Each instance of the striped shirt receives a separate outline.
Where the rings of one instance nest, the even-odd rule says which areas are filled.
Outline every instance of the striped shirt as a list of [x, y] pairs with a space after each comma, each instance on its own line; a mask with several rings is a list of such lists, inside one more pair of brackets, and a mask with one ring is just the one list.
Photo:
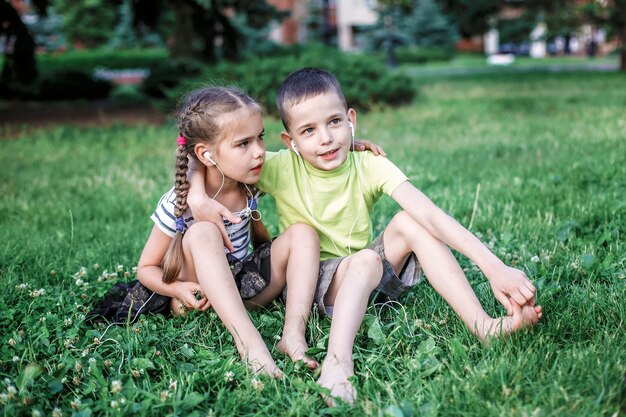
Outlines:
[[[251, 215], [251, 211], [256, 209], [256, 201], [262, 194], [258, 191], [253, 199], [248, 199], [247, 208], [239, 212], [232, 213], [244, 220], [236, 225], [224, 219], [225, 226], [234, 249], [233, 256], [242, 261], [249, 252], [249, 248], [251, 240], [251, 230], [250, 225]], [[151, 216], [151, 219], [161, 231], [173, 238], [176, 232], [175, 202], [176, 198], [175, 189], [173, 188], [161, 197], [154, 212]], [[186, 230], [195, 222], [189, 207], [182, 215]], [[229, 253], [225, 247], [225, 253]]]

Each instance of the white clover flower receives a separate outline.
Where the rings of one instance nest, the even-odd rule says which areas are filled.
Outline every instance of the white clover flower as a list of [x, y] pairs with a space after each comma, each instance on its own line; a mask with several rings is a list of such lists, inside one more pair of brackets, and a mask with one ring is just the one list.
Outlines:
[[125, 267], [121, 264], [118, 264], [117, 267], [117, 272], [123, 272], [124, 268]]
[[234, 379], [234, 372], [230, 371], [228, 371], [224, 373], [224, 381], [227, 382], [232, 382]]
[[95, 358], [92, 357], [88, 359], [88, 363], [91, 365], [96, 363], [97, 362]]
[[40, 317], [39, 321], [41, 322], [39, 323], [44, 323], [46, 321], [46, 317]]
[[9, 398], [7, 394], [5, 393], [0, 393], [0, 404], [5, 404], [7, 403]]
[[169, 393], [167, 391], [161, 391], [160, 394], [160, 400], [164, 403], [169, 395]]
[[76, 285], [80, 287], [80, 286], [84, 286], [85, 284], [85, 283], [82, 279], [78, 278], [75, 282]]
[[175, 391], [177, 387], [177, 381], [172, 379], [170, 379], [169, 387], [168, 387], [170, 391]]
[[17, 393], [17, 389], [13, 385], [9, 385], [8, 387], [7, 385], [7, 392], [10, 394], [8, 395], [13, 395]]
[[261, 381], [255, 378], [252, 378], [251, 383], [253, 387], [256, 391], [259, 391], [263, 390], [264, 386], [264, 383]]
[[70, 326], [72, 324], [72, 320], [71, 318], [68, 318], [64, 319], [64, 325], [66, 326]]
[[119, 405], [118, 401], [114, 400], [111, 400], [110, 404], [111, 408], [116, 409], [120, 406]]
[[107, 278], [110, 279], [112, 279], [117, 278], [117, 274], [115, 273], [112, 273], [108, 274]]
[[100, 267], [101, 266], [97, 263], [96, 262], [93, 266], [93, 267], [94, 270], [98, 270]]
[[62, 412], [59, 408], [55, 408], [53, 411], [52, 416], [55, 417], [61, 417], [63, 416]]
[[69, 339], [65, 339], [63, 343], [65, 348], [69, 348], [73, 346], [73, 341]]
[[531, 258], [531, 262], [536, 263], [540, 262], [540, 260], [539, 256], [536, 255]]
[[35, 409], [33, 410], [32, 411], [31, 416], [34, 417], [42, 417], [42, 413], [39, 410]]
[[81, 402], [80, 398], [76, 397], [70, 404], [71, 408], [74, 410], [78, 410], [81, 404]]
[[122, 388], [122, 384], [121, 381], [117, 380], [113, 380], [111, 383], [111, 391], [112, 393], [116, 393], [121, 392]]
[[19, 362], [20, 360], [19, 356], [13, 356], [12, 360], [14, 361], [12, 362]]
[[17, 343], [15, 339], [12, 338], [8, 340], [10, 341], [8, 342], [10, 346], [15, 346]]
[[15, 286], [16, 289], [21, 290], [28, 289], [30, 286], [30, 284], [26, 283], [22, 283], [20, 284]]
[[137, 273], [138, 267], [136, 266], [134, 267], [132, 267], [132, 273], [135, 274]]

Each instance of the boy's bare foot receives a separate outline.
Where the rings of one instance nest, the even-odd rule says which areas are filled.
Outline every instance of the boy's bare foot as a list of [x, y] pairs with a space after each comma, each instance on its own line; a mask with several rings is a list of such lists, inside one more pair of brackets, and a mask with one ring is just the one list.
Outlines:
[[242, 358], [252, 370], [256, 374], [265, 374], [273, 378], [282, 378], [283, 374], [282, 372], [275, 363], [269, 352], [264, 345], [261, 349], [250, 349], [242, 355]]
[[335, 399], [340, 399], [351, 405], [353, 405], [357, 395], [356, 390], [348, 379], [354, 375], [354, 368], [352, 360], [341, 361], [333, 355], [329, 355], [323, 363], [321, 369], [321, 375], [317, 382], [321, 386], [330, 390], [330, 396], [323, 395], [324, 400], [328, 406], [333, 407], [336, 405]]
[[305, 355], [308, 349], [308, 346], [303, 336], [304, 335], [295, 335], [291, 336], [283, 335], [277, 346], [278, 350], [289, 357], [293, 362], [302, 361], [308, 369], [314, 370], [319, 366], [319, 362]]
[[485, 323], [482, 329], [479, 329], [479, 337], [484, 340], [494, 337], [503, 337], [520, 330], [526, 328], [536, 325], [539, 320], [542, 316], [542, 307], [529, 305], [519, 306], [516, 302], [512, 300], [513, 312], [512, 316], [506, 316], [494, 319], [489, 323]]

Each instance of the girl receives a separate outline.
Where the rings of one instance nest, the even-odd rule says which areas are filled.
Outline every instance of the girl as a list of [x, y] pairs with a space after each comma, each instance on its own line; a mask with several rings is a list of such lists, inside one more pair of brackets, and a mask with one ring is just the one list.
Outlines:
[[[171, 310], [176, 315], [190, 309], [205, 311], [212, 306], [234, 339], [240, 355], [256, 373], [260, 371], [274, 377], [282, 376], [261, 336], [248, 316], [245, 307], [250, 309], [269, 304], [288, 286], [285, 323], [278, 349], [293, 360], [301, 360], [312, 369], [319, 364], [306, 356], [305, 330], [316, 286], [319, 264], [319, 240], [315, 230], [297, 223], [271, 242], [257, 210], [257, 201], [260, 195], [253, 185], [259, 178], [265, 157], [264, 132], [260, 108], [249, 96], [234, 88], [212, 87], [191, 92], [185, 99], [178, 114], [179, 134], [176, 160], [175, 187], [162, 197], [152, 218], [155, 224], [142, 253], [138, 266], [139, 281], [155, 293], [171, 297]], [[204, 183], [208, 195], [234, 213], [239, 219], [224, 220], [224, 229], [232, 243], [232, 248], [225, 249], [220, 228], [211, 222], [195, 222], [187, 203], [189, 184], [187, 180], [189, 159], [205, 166]], [[251, 241], [255, 249], [252, 253], [247, 252]]]

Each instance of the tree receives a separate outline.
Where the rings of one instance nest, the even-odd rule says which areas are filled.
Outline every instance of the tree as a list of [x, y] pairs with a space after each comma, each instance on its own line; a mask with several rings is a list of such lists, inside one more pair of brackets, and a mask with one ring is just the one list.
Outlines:
[[0, 34], [5, 35], [5, 42], [4, 51], [5, 57], [1, 77], [3, 84], [8, 85], [13, 83], [28, 84], [36, 78], [37, 74], [37, 70], [35, 58], [34, 42], [33, 38], [22, 21], [18, 13], [9, 2], [2, 0], [0, 3]]
[[461, 36], [467, 38], [476, 35], [481, 36], [490, 29], [490, 22], [500, 11], [504, 3], [502, 0], [440, 0], [443, 10], [452, 17], [453, 21], [456, 25]]
[[589, 1], [583, 4], [581, 8], [583, 16], [587, 21], [598, 26], [606, 28], [609, 36], [614, 36], [620, 41], [620, 71], [626, 72], [626, 0], [611, 0], [601, 1], [598, 0], [594, 1]]

